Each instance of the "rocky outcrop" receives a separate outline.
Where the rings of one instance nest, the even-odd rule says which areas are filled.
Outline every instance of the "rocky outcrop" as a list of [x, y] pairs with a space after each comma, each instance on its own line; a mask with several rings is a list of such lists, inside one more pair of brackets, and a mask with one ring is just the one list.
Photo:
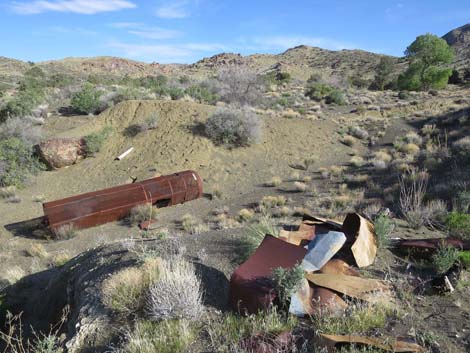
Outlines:
[[454, 66], [458, 69], [462, 69], [467, 66], [470, 61], [470, 24], [466, 24], [449, 32], [442, 37], [454, 50], [456, 55], [454, 61]]
[[51, 138], [40, 143], [37, 147], [38, 154], [50, 169], [57, 169], [69, 166], [74, 164], [84, 157], [85, 141], [81, 138]]

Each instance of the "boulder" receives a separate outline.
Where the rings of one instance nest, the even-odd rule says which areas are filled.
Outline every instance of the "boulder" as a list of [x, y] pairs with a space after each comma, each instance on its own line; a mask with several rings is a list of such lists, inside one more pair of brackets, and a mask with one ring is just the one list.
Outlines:
[[40, 143], [37, 149], [40, 156], [50, 169], [56, 169], [61, 168], [75, 164], [81, 159], [84, 158], [85, 152], [85, 141], [81, 138], [51, 138]]

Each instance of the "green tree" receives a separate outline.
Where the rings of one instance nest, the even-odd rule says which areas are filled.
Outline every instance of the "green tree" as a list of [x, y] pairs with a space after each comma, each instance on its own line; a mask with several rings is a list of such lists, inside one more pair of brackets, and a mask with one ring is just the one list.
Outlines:
[[394, 62], [393, 58], [385, 56], [383, 56], [380, 60], [380, 61], [376, 68], [376, 74], [374, 80], [374, 85], [377, 89], [382, 91], [390, 80], [390, 75], [392, 74], [394, 66]]
[[95, 113], [99, 110], [101, 104], [100, 99], [102, 92], [96, 90], [92, 84], [88, 83], [82, 88], [82, 90], [78, 92], [72, 97], [71, 104], [72, 108], [76, 111], [84, 114]]
[[445, 87], [452, 73], [451, 69], [441, 66], [451, 63], [454, 57], [454, 53], [445, 40], [434, 35], [430, 34], [425, 34], [417, 37], [416, 40], [407, 47], [405, 54], [410, 62], [409, 68], [399, 77], [398, 84], [400, 89], [413, 90], [425, 90], [431, 88], [439, 89]]

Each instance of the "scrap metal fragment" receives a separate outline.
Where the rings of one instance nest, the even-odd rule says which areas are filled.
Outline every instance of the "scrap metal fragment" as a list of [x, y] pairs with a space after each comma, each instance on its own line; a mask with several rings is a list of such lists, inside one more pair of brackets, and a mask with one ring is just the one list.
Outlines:
[[273, 286], [272, 277], [272, 271], [276, 268], [281, 267], [286, 269], [290, 269], [299, 264], [306, 254], [307, 250], [302, 247], [296, 246], [267, 234], [261, 244], [248, 260], [235, 269], [230, 280], [230, 303], [233, 309], [241, 313], [248, 314], [256, 313], [261, 310], [265, 310], [271, 306], [277, 297]]
[[377, 251], [377, 243], [373, 224], [361, 216], [355, 213], [349, 213], [347, 216], [343, 224], [342, 231], [347, 235], [348, 243], [352, 243], [351, 250], [358, 267], [365, 267], [374, 263]]
[[408, 339], [399, 337], [372, 337], [353, 335], [333, 335], [321, 334], [318, 345], [326, 348], [328, 353], [336, 352], [335, 346], [338, 344], [350, 343], [351, 344], [360, 344], [374, 347], [388, 351], [395, 352], [425, 352], [424, 348], [416, 343]]
[[394, 243], [394, 246], [398, 248], [407, 248], [428, 249], [435, 250], [442, 246], [447, 247], [451, 246], [461, 250], [470, 250], [470, 241], [467, 241], [454, 238], [433, 238], [429, 239], [400, 239]]
[[343, 232], [330, 231], [327, 233], [318, 234], [308, 245], [308, 251], [301, 264], [302, 268], [306, 271], [311, 272], [320, 270], [342, 247], [346, 241], [346, 237]]
[[332, 274], [312, 273], [308, 273], [304, 275], [309, 281], [318, 286], [325, 287], [348, 296], [370, 302], [374, 302], [378, 300], [377, 293], [378, 291], [381, 295], [379, 296], [381, 300], [391, 301], [391, 286], [383, 281], [372, 279], [368, 279], [352, 276]]
[[116, 160], [121, 160], [123, 159], [128, 155], [134, 150], [134, 147], [132, 147], [128, 149], [120, 155], [116, 157]]

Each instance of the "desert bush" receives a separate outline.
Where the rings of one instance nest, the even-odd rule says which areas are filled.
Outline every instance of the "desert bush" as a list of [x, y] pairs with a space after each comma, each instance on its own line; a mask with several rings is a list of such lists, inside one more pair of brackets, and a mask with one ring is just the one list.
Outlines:
[[374, 221], [374, 227], [375, 233], [377, 237], [378, 244], [380, 248], [387, 248], [390, 244], [390, 237], [395, 227], [395, 225], [391, 219], [387, 216], [383, 214], [379, 214]]
[[400, 178], [400, 194], [399, 203], [401, 212], [410, 226], [417, 229], [426, 223], [426, 211], [424, 205], [424, 198], [426, 193], [428, 181], [428, 174], [423, 171], [412, 170], [411, 172], [406, 175], [402, 175]]
[[200, 83], [202, 84], [193, 85], [187, 88], [186, 87], [185, 93], [200, 103], [215, 104], [218, 98], [213, 89], [209, 85], [205, 83]]
[[0, 139], [5, 139], [13, 137], [19, 138], [25, 144], [29, 146], [33, 146], [40, 142], [42, 135], [42, 129], [40, 126], [36, 125], [33, 119], [29, 117], [15, 117], [7, 120], [7, 121], [0, 125]]
[[77, 232], [77, 230], [74, 225], [70, 223], [71, 224], [65, 224], [54, 230], [54, 235], [56, 239], [63, 240], [67, 240], [72, 238], [76, 236]]
[[341, 139], [341, 142], [347, 146], [352, 147], [354, 144], [355, 140], [353, 136], [347, 135]]
[[435, 270], [438, 274], [443, 274], [447, 272], [453, 265], [459, 261], [459, 250], [453, 247], [440, 246], [432, 257], [432, 263]]
[[231, 146], [248, 146], [259, 141], [262, 133], [262, 121], [258, 116], [247, 108], [237, 110], [231, 109], [221, 108], [209, 117], [205, 125], [205, 130], [208, 137], [216, 143]]
[[110, 135], [112, 131], [111, 127], [107, 126], [98, 132], [93, 133], [88, 135], [84, 137], [85, 143], [85, 154], [87, 158], [93, 156], [100, 151], [103, 145], [106, 140]]
[[32, 145], [28, 145], [18, 137], [0, 138], [0, 186], [21, 186], [27, 178], [29, 176], [36, 173], [44, 168], [44, 167], [34, 155], [33, 157], [33, 149]]
[[214, 322], [210, 322], [207, 328], [209, 337], [211, 342], [211, 347], [216, 351], [224, 353], [246, 352], [240, 345], [242, 339], [260, 334], [269, 336], [278, 334], [286, 331], [290, 331], [296, 326], [297, 322], [296, 318], [292, 315], [286, 316], [281, 313], [274, 307], [265, 312], [260, 312], [256, 314], [246, 316], [230, 313], [226, 315], [219, 316]]
[[10, 186], [6, 187], [1, 187], [0, 190], [0, 198], [5, 199], [16, 196], [16, 187], [14, 186]]
[[349, 128], [349, 134], [359, 139], [363, 140], [368, 138], [369, 137], [369, 133], [364, 129], [358, 126], [354, 126]]
[[470, 240], [470, 214], [454, 212], [449, 214], [449, 215], [446, 221], [446, 225], [451, 235], [464, 239]]
[[307, 188], [307, 185], [303, 182], [296, 181], [295, 183], [294, 181], [294, 188], [296, 192], [305, 192]]
[[247, 66], [236, 65], [219, 70], [216, 83], [217, 93], [221, 100], [227, 103], [243, 106], [246, 105], [255, 106], [259, 104], [262, 98], [263, 86], [263, 80]]
[[177, 353], [186, 352], [189, 346], [197, 337], [195, 329], [185, 321], [178, 320], [155, 322], [145, 320], [141, 320], [136, 322], [133, 328], [125, 333], [124, 342], [120, 348], [112, 350], [115, 353]]
[[308, 84], [305, 92], [305, 96], [309, 97], [311, 99], [318, 101], [320, 101], [325, 98], [336, 90], [335, 88], [326, 84], [319, 82], [313, 82]]
[[455, 199], [455, 207], [457, 211], [464, 213], [470, 213], [470, 191], [465, 190], [458, 193]]
[[390, 57], [385, 56], [381, 58], [379, 63], [376, 68], [376, 74], [373, 83], [373, 88], [380, 90], [384, 90], [385, 86], [390, 82], [390, 77], [393, 72], [394, 66], [394, 59]]
[[328, 94], [325, 98], [325, 103], [328, 104], [333, 104], [342, 105], [346, 104], [346, 101], [344, 95], [341, 91], [337, 90], [333, 90], [332, 92]]
[[282, 308], [287, 309], [290, 301], [291, 296], [300, 288], [302, 281], [304, 277], [304, 271], [300, 264], [290, 269], [286, 269], [281, 267], [275, 268], [272, 272], [272, 278], [275, 290]]
[[159, 278], [150, 288], [147, 300], [146, 309], [149, 316], [152, 320], [157, 321], [172, 319], [184, 319], [192, 321], [199, 319], [204, 311], [204, 307], [202, 301], [202, 288], [201, 281], [196, 273], [193, 265], [181, 256], [177, 256], [167, 260], [163, 260], [161, 264], [161, 270]]
[[452, 148], [454, 152], [456, 155], [464, 160], [470, 160], [470, 136], [466, 136], [458, 140], [453, 143]]
[[174, 86], [168, 86], [165, 91], [165, 95], [166, 95], [170, 96], [172, 100], [176, 100], [181, 99], [184, 95], [184, 90], [178, 87]]
[[142, 222], [156, 219], [157, 213], [157, 209], [150, 203], [146, 204], [138, 205], [132, 208], [130, 212], [129, 219], [130, 223], [134, 225], [142, 223]]
[[131, 267], [123, 269], [113, 274], [104, 281], [101, 289], [103, 304], [117, 314], [126, 316], [138, 313], [143, 313], [148, 293], [150, 287], [159, 277], [162, 269], [160, 258], [147, 258], [140, 267]]
[[266, 184], [269, 186], [275, 187], [279, 187], [282, 183], [282, 178], [277, 176], [273, 176], [269, 182]]
[[254, 216], [254, 211], [250, 209], [246, 209], [245, 207], [245, 209], [241, 209], [238, 214], [238, 217], [241, 222], [246, 222], [251, 220]]
[[91, 84], [88, 83], [84, 85], [81, 91], [78, 92], [73, 95], [71, 101], [71, 107], [76, 111], [83, 114], [94, 114], [98, 112], [101, 106], [100, 98], [102, 94], [102, 92], [98, 90]]
[[400, 91], [398, 94], [398, 98], [404, 100], [410, 99], [411, 97], [411, 95], [406, 91]]

